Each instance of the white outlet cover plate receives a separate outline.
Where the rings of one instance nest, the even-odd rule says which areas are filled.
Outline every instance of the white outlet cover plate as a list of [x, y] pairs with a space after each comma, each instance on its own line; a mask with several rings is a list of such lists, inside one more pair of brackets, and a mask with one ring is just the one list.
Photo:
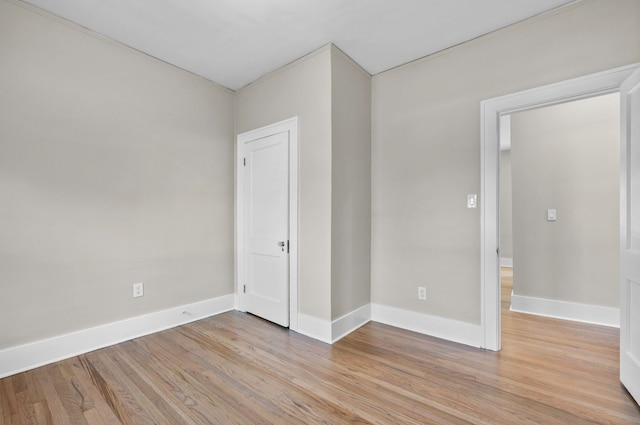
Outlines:
[[144, 295], [144, 288], [143, 283], [137, 283], [133, 285], [133, 297], [140, 297]]
[[418, 287], [418, 299], [422, 300], [426, 300], [426, 287]]
[[476, 194], [470, 194], [468, 195], [467, 196], [467, 208], [477, 208], [477, 200], [478, 195]]

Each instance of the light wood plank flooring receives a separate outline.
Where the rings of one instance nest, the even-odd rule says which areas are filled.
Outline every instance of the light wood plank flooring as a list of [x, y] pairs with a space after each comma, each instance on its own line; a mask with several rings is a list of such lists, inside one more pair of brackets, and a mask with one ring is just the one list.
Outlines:
[[246, 314], [233, 312], [100, 350], [0, 380], [0, 424], [285, 424], [588, 424], [640, 424], [640, 410], [618, 382], [618, 330], [508, 312], [509, 283], [506, 275], [503, 316], [503, 351], [494, 354], [372, 322], [330, 347]]

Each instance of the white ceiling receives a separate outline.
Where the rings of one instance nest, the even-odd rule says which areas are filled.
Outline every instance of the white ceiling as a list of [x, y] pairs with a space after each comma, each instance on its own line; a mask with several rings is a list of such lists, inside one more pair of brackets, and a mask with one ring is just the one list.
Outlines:
[[373, 75], [568, 3], [572, 0], [61, 0], [24, 0], [29, 3], [155, 57], [235, 90], [288, 63], [328, 43], [332, 42]]

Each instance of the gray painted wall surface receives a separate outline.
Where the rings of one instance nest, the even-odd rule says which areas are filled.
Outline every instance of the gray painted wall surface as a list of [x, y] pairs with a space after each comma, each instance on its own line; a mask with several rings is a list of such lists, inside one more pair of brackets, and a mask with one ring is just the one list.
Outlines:
[[332, 321], [358, 308], [370, 303], [370, 277], [371, 181], [371, 77], [340, 50], [332, 45], [332, 206], [331, 277]]
[[[94, 35], [71, 25], [3, 0], [0, 4], [0, 175], [0, 294], [0, 349], [209, 298], [233, 293], [233, 93], [219, 86]], [[145, 283], [145, 297], [132, 299], [132, 283]]]
[[[344, 217], [335, 203], [345, 195], [338, 189], [332, 193], [332, 179], [340, 173], [333, 143], [332, 84], [341, 84], [348, 71], [333, 71], [330, 45], [240, 90], [237, 94], [57, 20], [0, 0], [0, 91], [0, 196], [4, 200], [0, 209], [0, 263], [3, 306], [0, 310], [0, 348], [11, 346], [233, 292], [233, 175], [234, 117], [238, 133], [294, 116], [300, 116], [300, 311], [328, 321], [367, 298], [362, 283], [354, 285], [354, 300], [332, 309], [332, 220]], [[480, 192], [479, 103], [484, 99], [640, 61], [640, 3], [636, 0], [588, 0], [514, 26], [374, 77], [372, 82], [371, 243], [371, 298], [376, 303], [474, 323], [479, 323], [479, 210], [465, 209], [466, 194]], [[145, 298], [131, 299], [131, 283], [145, 281]], [[428, 301], [419, 303], [415, 294], [417, 286], [427, 286]], [[367, 244], [361, 228], [351, 234], [359, 248]], [[367, 135], [360, 129], [352, 129], [359, 140]], [[358, 258], [360, 273], [367, 258]], [[347, 269], [335, 270], [344, 280]], [[367, 203], [363, 197], [353, 205]]]
[[[372, 104], [372, 302], [471, 323], [480, 323], [480, 209], [466, 210], [466, 195], [480, 192], [480, 101], [487, 99], [640, 61], [640, 2], [636, 0], [596, 0], [579, 2], [560, 10], [522, 23], [373, 77]], [[417, 286], [427, 287], [427, 301], [417, 300]]]
[[[518, 113], [512, 116], [513, 215], [514, 257], [514, 294], [556, 300], [612, 307], [619, 306], [619, 228], [620, 118], [619, 93]], [[557, 210], [557, 221], [547, 221], [547, 211], [550, 207]]]

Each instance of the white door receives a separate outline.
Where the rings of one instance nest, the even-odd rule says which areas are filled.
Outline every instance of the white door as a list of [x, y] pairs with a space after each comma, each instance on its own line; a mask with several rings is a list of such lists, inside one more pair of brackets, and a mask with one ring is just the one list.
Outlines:
[[621, 290], [620, 357], [620, 380], [637, 402], [640, 402], [640, 69], [634, 72], [621, 86], [621, 134], [622, 138], [621, 193]]
[[285, 327], [289, 327], [289, 159], [289, 132], [283, 132], [244, 143], [244, 158], [245, 254], [245, 309], [249, 312]]

